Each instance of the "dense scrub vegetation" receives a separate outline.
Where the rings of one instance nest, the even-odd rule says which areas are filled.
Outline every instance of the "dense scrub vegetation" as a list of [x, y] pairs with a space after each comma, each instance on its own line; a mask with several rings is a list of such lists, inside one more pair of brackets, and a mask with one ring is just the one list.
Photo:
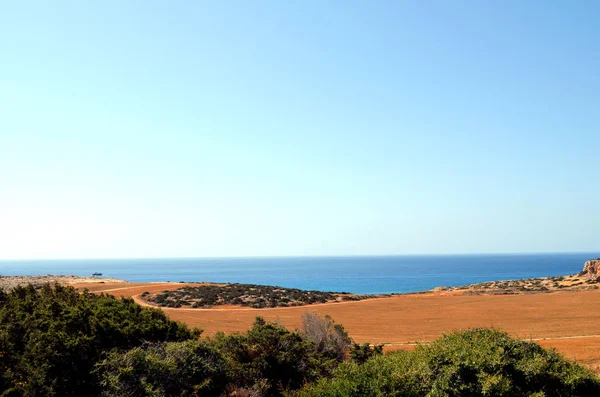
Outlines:
[[102, 375], [103, 396], [108, 397], [135, 396], [219, 396], [229, 381], [228, 367], [223, 357], [217, 350], [205, 343], [198, 340], [181, 342], [151, 343], [125, 351], [114, 351], [108, 354], [107, 358], [98, 364], [96, 371]]
[[38, 291], [32, 287], [18, 287], [9, 293], [0, 291], [0, 396], [68, 396], [93, 395], [99, 392], [98, 380], [93, 371], [96, 360], [104, 352], [111, 349], [128, 349], [140, 345], [146, 341], [178, 341], [194, 339], [199, 335], [199, 331], [190, 331], [185, 325], [171, 321], [160, 310], [143, 308], [130, 299], [117, 299], [111, 296], [97, 295], [86, 293], [81, 294], [71, 287], [46, 285]]
[[309, 313], [303, 314], [303, 326], [293, 332], [259, 317], [248, 332], [199, 339], [200, 331], [187, 329], [184, 325], [168, 320], [160, 310], [140, 307], [131, 300], [76, 292], [73, 288], [56, 285], [37, 291], [33, 288], [18, 288], [9, 293], [0, 292], [0, 396], [98, 396], [165, 397], [169, 396], [256, 397], [286, 396], [293, 397], [329, 396], [333, 397], [390, 396], [600, 396], [600, 380], [589, 371], [536, 344], [513, 339], [501, 331], [471, 330], [448, 335], [428, 346], [420, 346], [414, 351], [382, 355], [382, 347], [353, 343], [344, 328], [329, 318]]
[[296, 306], [318, 303], [323, 303], [336, 300], [337, 294], [329, 292], [309, 291], [292, 288], [246, 284], [227, 284], [225, 285], [213, 285], [187, 286], [171, 291], [165, 291], [155, 294], [145, 293], [141, 296], [148, 301], [164, 307], [180, 307], [184, 306], [196, 308], [227, 304], [245, 306], [256, 308]]
[[[281, 396], [284, 391], [297, 390], [306, 383], [330, 375], [346, 357], [349, 339], [341, 326], [335, 326], [331, 319], [310, 315], [313, 322], [320, 322], [320, 327], [329, 331], [325, 334], [315, 335], [303, 332], [290, 331], [275, 323], [269, 323], [258, 317], [250, 330], [245, 333], [235, 333], [229, 336], [219, 332], [215, 337], [200, 341], [147, 345], [124, 352], [111, 353], [108, 358], [98, 365], [98, 370], [102, 377], [102, 384], [105, 388], [103, 396], [209, 396], [226, 395]], [[322, 343], [316, 344], [310, 340], [320, 336]], [[338, 344], [339, 337], [346, 338], [347, 344]]]
[[352, 362], [341, 364], [331, 378], [322, 380], [300, 392], [298, 397], [312, 397], [431, 396], [533, 396], [537, 397], [564, 396], [600, 396], [600, 381], [587, 370], [566, 360], [556, 352], [544, 349], [537, 344], [511, 338], [505, 333], [493, 330], [478, 329], [448, 334], [428, 346], [420, 346], [413, 352], [402, 351], [373, 358], [362, 365]]

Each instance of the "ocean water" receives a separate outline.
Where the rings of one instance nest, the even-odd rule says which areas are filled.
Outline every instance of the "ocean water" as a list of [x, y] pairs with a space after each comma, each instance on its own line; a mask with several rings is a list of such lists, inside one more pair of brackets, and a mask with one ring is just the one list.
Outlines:
[[578, 273], [586, 260], [600, 257], [600, 253], [560, 253], [556, 254], [514, 254], [386, 256], [320, 257], [211, 258], [51, 260], [28, 260], [0, 261], [0, 275], [33, 275], [58, 274], [88, 276], [99, 271], [103, 276], [135, 282], [164, 281], [203, 281], [248, 283], [280, 286], [314, 290], [360, 293], [400, 293], [424, 291], [439, 286], [456, 286], [487, 281], [565, 275]]

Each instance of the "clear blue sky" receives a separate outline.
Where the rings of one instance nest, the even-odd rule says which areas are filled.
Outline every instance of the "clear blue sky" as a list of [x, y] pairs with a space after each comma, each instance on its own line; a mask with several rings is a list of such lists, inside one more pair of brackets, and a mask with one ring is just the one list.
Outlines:
[[598, 251], [600, 244], [600, 1], [120, 1], [6, 1], [0, 9], [0, 258], [18, 258], [382, 254], [577, 251]]

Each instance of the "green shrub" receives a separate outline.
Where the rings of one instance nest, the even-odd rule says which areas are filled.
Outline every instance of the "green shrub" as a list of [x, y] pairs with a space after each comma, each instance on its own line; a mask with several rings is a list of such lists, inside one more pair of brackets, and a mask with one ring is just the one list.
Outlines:
[[216, 350], [197, 340], [182, 342], [171, 342], [155, 344], [149, 344], [123, 352], [113, 352], [99, 365], [97, 371], [102, 375], [103, 397], [139, 396], [158, 397], [218, 396], [223, 393], [228, 382], [226, 364], [223, 358]]
[[182, 324], [169, 320], [162, 311], [139, 306], [131, 299], [117, 299], [111, 296], [77, 292], [74, 288], [57, 285], [51, 287], [47, 285], [38, 291], [31, 287], [19, 287], [8, 293], [0, 292], [0, 395], [27, 396], [68, 396], [95, 395], [99, 393], [98, 379], [92, 372], [95, 363], [107, 351], [113, 348], [132, 348], [146, 341], [179, 341], [195, 338], [200, 333], [190, 331]]
[[374, 357], [379, 356], [383, 354], [383, 345], [375, 345], [372, 348], [368, 342], [361, 344], [353, 343], [350, 352], [350, 356], [352, 360], [358, 364], [363, 364], [368, 360]]
[[235, 385], [241, 387], [255, 387], [261, 384], [265, 385], [260, 389], [268, 396], [280, 396], [284, 390], [293, 390], [303, 386], [305, 382], [315, 380], [321, 375], [323, 367], [328, 367], [328, 360], [317, 353], [315, 345], [311, 342], [304, 339], [296, 332], [292, 332], [275, 323], [269, 323], [258, 316], [253, 326], [246, 334], [237, 333], [230, 335], [219, 333], [210, 341], [225, 357], [230, 367], [230, 375]]
[[591, 372], [576, 364], [568, 361], [554, 351], [544, 349], [537, 344], [514, 339], [499, 331], [477, 329], [450, 334], [427, 346], [419, 346], [414, 352], [398, 352], [373, 358], [361, 365], [354, 363], [343, 363], [335, 372], [331, 379], [323, 379], [301, 391], [298, 396], [309, 397], [412, 396], [432, 397], [443, 396], [546, 396], [600, 396], [600, 381]]

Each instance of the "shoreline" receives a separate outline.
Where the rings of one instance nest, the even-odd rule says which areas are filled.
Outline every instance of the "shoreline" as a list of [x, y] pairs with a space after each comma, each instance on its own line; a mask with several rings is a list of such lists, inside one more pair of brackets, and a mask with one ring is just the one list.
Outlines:
[[[558, 276], [490, 281], [458, 286], [438, 286], [428, 290], [408, 292], [376, 293], [357, 293], [313, 290], [279, 286], [275, 285], [213, 282], [208, 281], [186, 282], [182, 281], [176, 282], [169, 281], [133, 282], [113, 278], [103, 277], [101, 273], [96, 273], [88, 277], [60, 274], [4, 276], [0, 274], [0, 290], [10, 290], [18, 286], [32, 285], [39, 288], [43, 285], [56, 283], [70, 285], [78, 285], [78, 290], [85, 286], [111, 284], [127, 286], [162, 285], [169, 286], [163, 292], [202, 287], [218, 287], [223, 288], [236, 286], [247, 289], [246, 293], [241, 295], [238, 287], [235, 292], [242, 298], [258, 293], [265, 296], [255, 296], [255, 299], [273, 298], [272, 293], [289, 291], [308, 295], [316, 293], [320, 295], [331, 295], [328, 299], [333, 303], [338, 303], [396, 296], [404, 296], [428, 294], [453, 295], [512, 295], [546, 293], [560, 291], [600, 290], [600, 259], [592, 259], [585, 262], [583, 268], [579, 273], [563, 276]], [[142, 299], [147, 296], [152, 298], [152, 293], [143, 290], [140, 294], [140, 299], [152, 305], [152, 299]], [[215, 299], [211, 298], [216, 303], [211, 306], [218, 306], [224, 304]], [[310, 299], [310, 304], [315, 304], [314, 299]], [[195, 301], [205, 301], [201, 297]], [[159, 303], [158, 307], [165, 307]], [[305, 303], [297, 306], [305, 306]]]
[[363, 294], [417, 293], [443, 286], [455, 287], [487, 281], [567, 275], [578, 272], [585, 261], [600, 256], [600, 250], [596, 253], [568, 253], [556, 254], [532, 253], [454, 255], [427, 255], [341, 256], [323, 257], [317, 256], [265, 257], [211, 258], [201, 257], [179, 258], [101, 259], [74, 259], [24, 260], [20, 262], [0, 261], [0, 275], [66, 275], [91, 276], [96, 270], [108, 277], [135, 282], [180, 282], [209, 281], [223, 283], [251, 283], [309, 290], [314, 289], [326, 292], [349, 292]]
[[[518, 294], [547, 293], [559, 291], [575, 291], [600, 289], [600, 277], [588, 274], [584, 271], [570, 275], [533, 278], [497, 280], [457, 286], [439, 286], [427, 290], [407, 292], [375, 293], [363, 293], [341, 292], [299, 289], [305, 291], [313, 291], [324, 292], [341, 295], [357, 296], [366, 299], [382, 298], [394, 296], [430, 294], [429, 293], [472, 295], [493, 294]], [[83, 277], [72, 275], [57, 275], [48, 274], [44, 275], [29, 275], [7, 276], [0, 275], [0, 290], [9, 290], [17, 286], [25, 286], [30, 284], [37, 288], [48, 283], [52, 284], [56, 283], [68, 285], [81, 284], [112, 284], [135, 285], [145, 285], [162, 284], [172, 286], [184, 286], [233, 285], [242, 283], [199, 281], [190, 282], [160, 281], [134, 282], [125, 280], [98, 276]], [[271, 286], [264, 284], [257, 284], [257, 286]]]

